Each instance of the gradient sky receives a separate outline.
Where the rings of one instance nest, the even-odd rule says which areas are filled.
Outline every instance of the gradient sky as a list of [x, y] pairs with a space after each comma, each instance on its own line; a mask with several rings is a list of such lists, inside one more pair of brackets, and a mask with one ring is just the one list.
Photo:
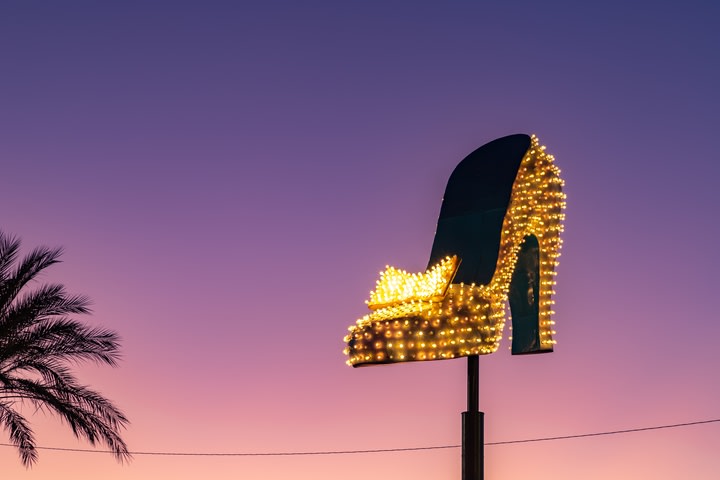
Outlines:
[[[720, 9], [714, 2], [537, 2], [240, 1], [44, 2], [9, 0], [0, 5], [0, 229], [22, 237], [25, 246], [65, 246], [64, 262], [42, 278], [93, 298], [94, 314], [84, 320], [120, 332], [124, 357], [119, 369], [81, 367], [80, 378], [113, 399], [133, 422], [124, 435], [133, 451], [182, 452], [262, 452], [365, 449], [459, 444], [465, 397], [465, 359], [356, 369], [345, 366], [342, 338], [348, 326], [365, 313], [364, 299], [386, 263], [417, 272], [426, 266], [445, 183], [454, 166], [469, 152], [492, 139], [512, 133], [537, 133], [563, 171], [568, 199], [565, 244], [558, 272], [555, 354], [512, 358], [506, 338], [497, 354], [481, 357], [480, 397], [488, 442], [595, 432], [720, 418], [720, 320], [718, 316], [718, 145]], [[25, 471], [14, 448], [0, 447], [3, 479], [61, 480], [240, 479], [357, 480], [371, 478], [460, 479], [460, 449], [362, 455], [239, 458], [138, 456], [127, 466], [105, 454], [41, 451], [38, 465]], [[568, 480], [718, 478], [720, 423], [678, 429], [486, 448], [486, 479]], [[84, 448], [56, 418], [33, 415], [39, 446]]]

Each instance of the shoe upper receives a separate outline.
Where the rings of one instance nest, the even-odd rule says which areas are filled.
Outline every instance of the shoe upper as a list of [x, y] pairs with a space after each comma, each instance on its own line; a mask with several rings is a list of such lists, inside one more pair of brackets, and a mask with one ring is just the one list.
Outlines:
[[457, 255], [462, 261], [454, 278], [455, 283], [486, 285], [491, 281], [497, 264], [503, 223], [511, 199], [512, 189], [522, 161], [531, 144], [531, 137], [524, 134], [516, 134], [497, 139], [478, 148], [459, 163], [450, 176], [443, 200], [429, 262], [428, 267], [436, 264], [445, 257]]

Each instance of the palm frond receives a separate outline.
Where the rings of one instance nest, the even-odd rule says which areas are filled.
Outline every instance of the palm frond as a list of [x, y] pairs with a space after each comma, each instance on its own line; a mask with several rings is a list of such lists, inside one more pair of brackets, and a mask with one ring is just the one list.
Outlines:
[[10, 405], [0, 401], [0, 424], [8, 431], [10, 440], [17, 448], [22, 462], [24, 466], [29, 467], [37, 461], [38, 455], [33, 434], [25, 418], [12, 409]]
[[[124, 414], [105, 397], [85, 386], [80, 385], [70, 370], [56, 361], [49, 361], [42, 359], [41, 361], [27, 362], [20, 368], [10, 372], [4, 372], [0, 379], [5, 385], [4, 392], [8, 395], [18, 396], [23, 395], [28, 399], [43, 401], [50, 395], [67, 403], [88, 411], [97, 416], [114, 428], [126, 428], [128, 421]], [[0, 390], [0, 396], [4, 393]]]
[[38, 247], [34, 249], [21, 260], [15, 270], [9, 273], [0, 286], [0, 314], [3, 314], [10, 306], [24, 286], [42, 271], [50, 266], [59, 262], [59, 258], [62, 253], [62, 248], [57, 248]]
[[7, 307], [0, 317], [0, 337], [11, 337], [24, 329], [53, 317], [71, 314], [85, 314], [90, 312], [89, 306], [90, 302], [86, 296], [80, 295], [69, 295], [61, 284], [48, 284], [40, 287], [35, 290], [23, 294]]
[[44, 321], [40, 324], [0, 341], [0, 369], [9, 369], [18, 368], [25, 361], [33, 361], [40, 358], [47, 360], [62, 360], [66, 362], [79, 363], [88, 361], [115, 366], [120, 357], [118, 336], [115, 332], [101, 328], [92, 328], [66, 318]]
[[0, 232], [0, 282], [4, 283], [18, 255], [20, 246], [20, 241], [18, 238], [8, 235], [1, 231]]
[[83, 438], [93, 445], [101, 442], [107, 445], [119, 461], [129, 460], [131, 456], [125, 443], [118, 433], [119, 429], [125, 427], [129, 422], [122, 412], [100, 394], [78, 384], [48, 385], [44, 383], [23, 378], [16, 378], [8, 392], [21, 395], [35, 404], [40, 408], [47, 408], [54, 413], [69, 426], [76, 437]]

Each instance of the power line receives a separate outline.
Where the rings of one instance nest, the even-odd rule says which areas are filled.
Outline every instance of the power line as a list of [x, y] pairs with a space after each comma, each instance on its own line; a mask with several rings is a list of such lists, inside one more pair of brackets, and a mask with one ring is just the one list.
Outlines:
[[[309, 456], [380, 453], [434, 450], [460, 448], [462, 445], [443, 445], [439, 446], [415, 447], [377, 449], [319, 451], [297, 452], [247, 452], [227, 453], [173, 452], [159, 452], [145, 451], [129, 452], [135, 456], [200, 456], [227, 457], [232, 456], [236, 457], [265, 456]], [[622, 434], [637, 432], [683, 427], [720, 422], [720, 418], [690, 422], [610, 431], [570, 435], [494, 442], [485, 443], [484, 446], [492, 446], [561, 440]], [[114, 453], [109, 450], [102, 450], [56, 447], [35, 447], [38, 449], [56, 451], [92, 453]], [[11, 444], [0, 443], [0, 446], [15, 447]]]
[[496, 445], [500, 445], [546, 441], [589, 437], [622, 434], [636, 432], [655, 430], [674, 428], [705, 424], [720, 422], [720, 419], [712, 419], [708, 420], [705, 420], [683, 423], [646, 427], [602, 432], [548, 437], [532, 439], [516, 440], [497, 442], [486, 443], [485, 446]]

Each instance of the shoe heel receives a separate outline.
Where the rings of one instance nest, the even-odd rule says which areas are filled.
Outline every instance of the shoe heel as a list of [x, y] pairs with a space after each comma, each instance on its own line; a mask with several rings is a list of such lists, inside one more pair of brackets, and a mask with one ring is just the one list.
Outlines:
[[535, 235], [529, 235], [524, 239], [519, 251], [509, 290], [509, 302], [511, 314], [511, 351], [513, 355], [552, 352], [554, 343], [552, 325], [550, 308], [553, 302], [551, 298], [552, 289], [542, 284], [540, 271], [541, 255], [539, 242]]
[[508, 291], [508, 297], [511, 314], [511, 353], [515, 355], [552, 352], [555, 344], [553, 327], [555, 323], [552, 319], [554, 302], [555, 270], [560, 255], [562, 224], [564, 217], [565, 196], [562, 192], [563, 182], [559, 176], [560, 170], [553, 165], [553, 157], [544, 152], [544, 147], [540, 146], [537, 137], [533, 136], [529, 153], [519, 173], [519, 183], [527, 182], [526, 195], [517, 195], [514, 199], [505, 229], [516, 230], [515, 238], [520, 240], [519, 247], [511, 246], [509, 250], [518, 249]]

